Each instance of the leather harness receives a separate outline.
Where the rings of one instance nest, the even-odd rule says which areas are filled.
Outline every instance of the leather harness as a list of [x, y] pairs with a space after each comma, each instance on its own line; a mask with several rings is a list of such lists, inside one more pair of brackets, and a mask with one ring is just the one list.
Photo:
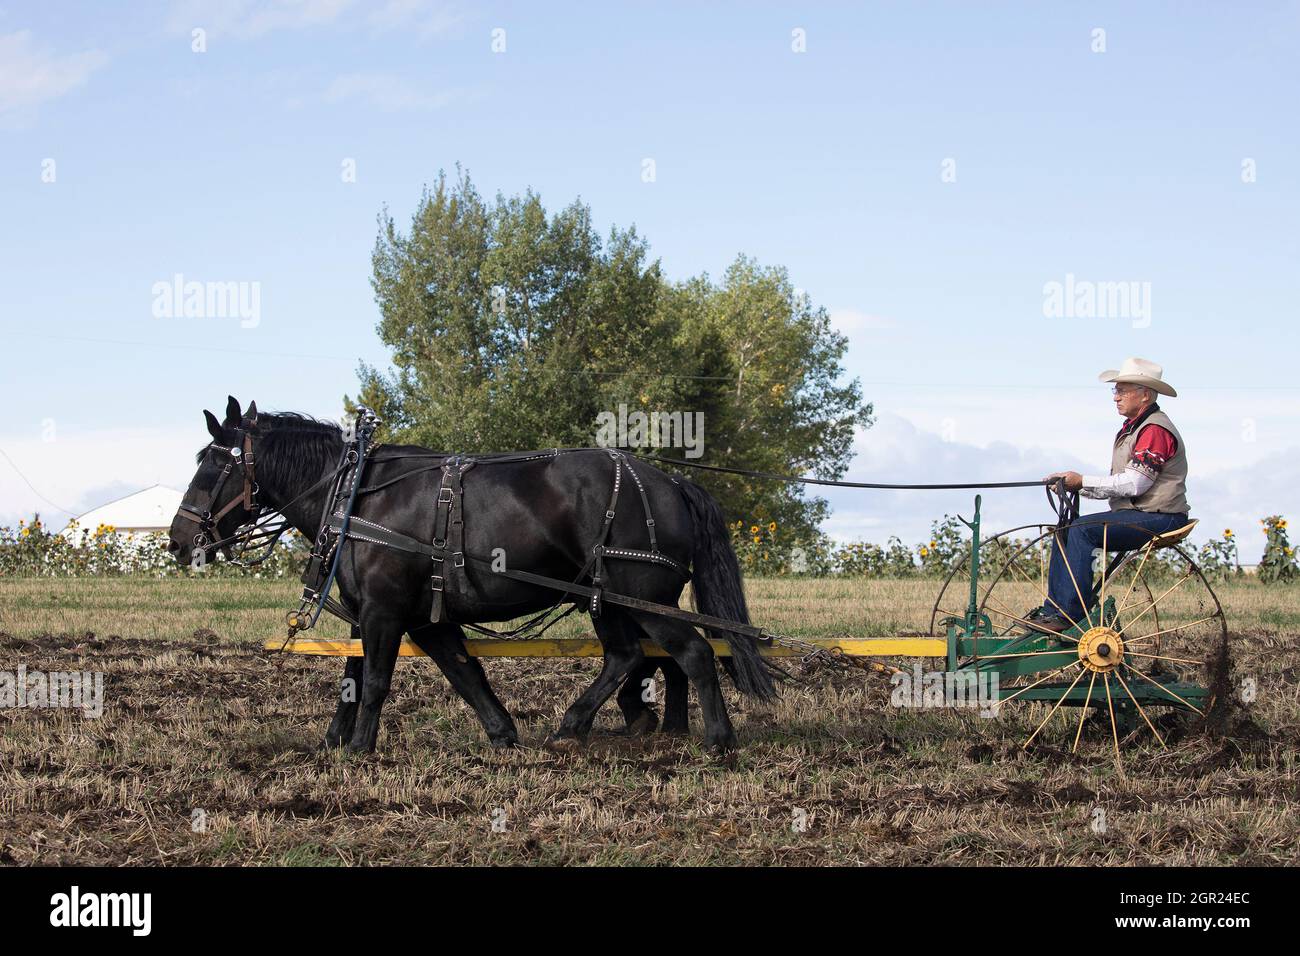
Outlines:
[[[330, 546], [335, 548], [340, 539], [366, 542], [430, 557], [435, 568], [430, 577], [432, 600], [430, 621], [436, 623], [446, 620], [446, 589], [464, 586], [466, 559], [492, 568], [491, 557], [466, 553], [464, 546], [464, 477], [473, 467], [555, 457], [563, 453], [557, 448], [549, 453], [475, 458], [459, 455], [449, 455], [440, 467], [441, 475], [435, 506], [431, 544], [358, 516], [346, 514], [337, 504], [321, 530], [334, 538]], [[691, 576], [687, 566], [658, 550], [655, 524], [643, 483], [623, 452], [609, 451], [614, 467], [612, 487], [602, 526], [578, 579], [591, 570], [591, 586], [520, 572], [493, 569], [496, 573], [587, 597], [589, 612], [596, 618], [601, 613], [606, 559], [641, 560], [671, 568], [687, 579]], [[644, 512], [650, 547], [648, 551], [607, 545], [618, 504], [624, 469], [638, 488]], [[305, 585], [317, 580], [324, 561], [312, 562], [304, 576]]]
[[[607, 559], [636, 560], [667, 566], [689, 580], [688, 566], [659, 551], [653, 517], [644, 484], [624, 452], [607, 450], [614, 466], [611, 493], [599, 534], [575, 580], [565, 581], [533, 573], [502, 568], [488, 556], [467, 553], [464, 546], [464, 508], [465, 476], [473, 467], [553, 458], [579, 450], [556, 448], [546, 452], [496, 454], [476, 457], [461, 455], [398, 455], [372, 458], [370, 439], [377, 421], [369, 410], [360, 409], [356, 428], [345, 446], [340, 464], [333, 475], [333, 489], [325, 500], [319, 532], [302, 578], [304, 589], [299, 610], [288, 615], [290, 634], [311, 627], [324, 609], [350, 623], [357, 623], [342, 605], [330, 596], [344, 541], [352, 540], [430, 557], [431, 623], [448, 621], [447, 591], [465, 590], [467, 561], [507, 577], [560, 592], [556, 603], [509, 635], [531, 630], [573, 594], [585, 598], [589, 612], [597, 618], [605, 601], [761, 637], [760, 629], [607, 591], [604, 586]], [[437, 469], [440, 475], [429, 543], [352, 513], [357, 497], [389, 487], [407, 477]], [[608, 545], [625, 471], [639, 490], [649, 541], [649, 551]], [[434, 457], [441, 460], [367, 487], [361, 485], [366, 466], [372, 461], [388, 461], [409, 457]], [[483, 626], [468, 623], [472, 629], [496, 634]], [[590, 586], [581, 582], [591, 572]], [[554, 617], [542, 630], [560, 619]], [[562, 616], [576, 609], [576, 602]]]
[[446, 579], [446, 560], [449, 551], [453, 569], [464, 568], [463, 539], [464, 533], [462, 476], [476, 464], [475, 459], [453, 455], [442, 466], [440, 483], [436, 505], [433, 541], [435, 571], [431, 577], [432, 604], [430, 621], [436, 623], [443, 620], [445, 611], [444, 595]]
[[[755, 626], [608, 591], [604, 587], [605, 559], [639, 560], [670, 567], [689, 581], [690, 569], [659, 550], [647, 493], [630, 460], [634, 457], [707, 470], [810, 484], [878, 488], [974, 488], [1046, 485], [1050, 500], [1053, 490], [1050, 481], [909, 485], [848, 482], [771, 474], [605, 449], [614, 462], [613, 486], [600, 533], [575, 581], [569, 582], [531, 572], [497, 567], [491, 558], [464, 551], [463, 478], [476, 465], [527, 461], [592, 449], [553, 449], [547, 452], [490, 454], [473, 458], [428, 452], [372, 459], [386, 461], [407, 458], [436, 459], [436, 464], [418, 467], [368, 487], [360, 487], [378, 418], [369, 409], [358, 407], [355, 428], [347, 438], [339, 465], [293, 499], [294, 504], [332, 481], [333, 491], [325, 497], [318, 535], [302, 579], [304, 587], [300, 608], [288, 615], [288, 643], [296, 632], [311, 627], [325, 609], [352, 625], [359, 623], [329, 592], [338, 569], [342, 543], [350, 539], [428, 556], [438, 566], [429, 583], [433, 594], [431, 621], [445, 619], [447, 584], [463, 577], [467, 560], [508, 578], [561, 592], [555, 605], [505, 635], [467, 621], [465, 626], [486, 633], [512, 637], [534, 628], [570, 595], [585, 597], [591, 614], [598, 617], [604, 602], [673, 618], [704, 628], [744, 635], [769, 645], [773, 638]], [[259, 537], [270, 538], [265, 559], [285, 525], [279, 508], [280, 526], [257, 529], [263, 511], [259, 504], [250, 431], [256, 422], [246, 418], [239, 429], [240, 443], [230, 449], [213, 443], [208, 448], [230, 455], [203, 509], [182, 504], [177, 515], [200, 524], [194, 545], [205, 549], [233, 542], [246, 544]], [[436, 469], [442, 472], [435, 509], [433, 545], [352, 514], [357, 497], [391, 486], [411, 476]], [[649, 551], [607, 546], [625, 469], [637, 486], [645, 516]], [[241, 504], [250, 516], [233, 536], [216, 542], [210, 539], [220, 519]], [[237, 462], [244, 478], [244, 490], [213, 515], [211, 510]], [[1069, 504], [1062, 481], [1056, 487], [1061, 523], [1067, 522]], [[580, 583], [591, 570], [591, 585]], [[560, 617], [578, 608], [575, 602]], [[558, 616], [547, 623], [542, 630], [559, 620]]]
[[[465, 626], [484, 633], [513, 637], [533, 630], [571, 595], [586, 598], [589, 612], [598, 617], [604, 602], [681, 620], [699, 627], [744, 635], [768, 645], [772, 638], [755, 626], [608, 591], [604, 585], [606, 559], [637, 560], [669, 567], [689, 581], [690, 568], [659, 550], [647, 492], [628, 455], [620, 451], [605, 449], [615, 465], [611, 493], [599, 535], [576, 579], [569, 582], [531, 572], [498, 567], [493, 558], [464, 551], [464, 476], [472, 467], [543, 459], [590, 449], [553, 449], [547, 452], [493, 454], [477, 457], [423, 453], [371, 459], [372, 437], [378, 421], [371, 410], [359, 407], [356, 426], [344, 444], [339, 465], [292, 500], [294, 504], [331, 481], [333, 489], [325, 496], [319, 532], [302, 578], [304, 587], [299, 610], [289, 613], [286, 645], [296, 632], [312, 627], [324, 610], [355, 626], [358, 622], [330, 592], [338, 570], [342, 543], [350, 539], [428, 556], [437, 567], [429, 578], [433, 598], [430, 619], [436, 623], [447, 619], [446, 589], [464, 580], [467, 561], [502, 576], [559, 592], [557, 603], [505, 635], [468, 621]], [[230, 448], [212, 443], [208, 449], [230, 455], [203, 507], [181, 505], [177, 514], [200, 525], [194, 546], [206, 549], [269, 536], [268, 554], [285, 525], [282, 512], [271, 514], [280, 524], [258, 531], [263, 509], [259, 504], [251, 433], [256, 422], [246, 418], [237, 430], [239, 443]], [[357, 498], [434, 468], [441, 470], [431, 544], [352, 514]], [[645, 517], [650, 550], [607, 546], [616, 512], [624, 470], [637, 486]], [[364, 489], [361, 484], [367, 463], [403, 458], [441, 458], [438, 464], [417, 468]], [[219, 520], [241, 505], [249, 516], [229, 538], [212, 540]], [[213, 514], [212, 509], [237, 464], [245, 481], [242, 492]], [[567, 610], [543, 624], [542, 632], [579, 606], [573, 602]], [[591, 571], [591, 584], [581, 583]]]

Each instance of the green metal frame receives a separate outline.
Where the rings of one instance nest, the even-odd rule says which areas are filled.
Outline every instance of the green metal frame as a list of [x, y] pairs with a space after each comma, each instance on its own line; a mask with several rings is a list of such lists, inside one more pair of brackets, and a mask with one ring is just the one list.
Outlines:
[[[1114, 621], [1117, 615], [1113, 595], [1099, 608], [1091, 607], [1084, 619], [1061, 635], [1037, 632], [1018, 635], [995, 636], [990, 618], [980, 610], [978, 586], [980, 571], [980, 513], [983, 496], [976, 496], [973, 519], [959, 518], [971, 531], [968, 605], [963, 617], [951, 616], [940, 621], [947, 633], [947, 671], [965, 676], [973, 672], [997, 672], [999, 681], [998, 700], [1015, 695], [1018, 699], [1042, 701], [1070, 706], [1106, 707], [1106, 695], [1094, 692], [1088, 701], [1089, 681], [1080, 679], [1071, 690], [1069, 681], [1047, 681], [1028, 690], [1003, 686], [1004, 680], [1030, 675], [1049, 673], [1078, 660], [1077, 644], [1062, 638], [1079, 638], [1085, 630], [1100, 623]], [[1210, 691], [1199, 684], [1183, 681], [1151, 682], [1129, 679], [1127, 688], [1117, 680], [1109, 684], [1117, 721], [1131, 725], [1136, 719], [1135, 702], [1143, 707], [1177, 706], [1185, 710], [1178, 697], [1197, 707], [1209, 701]], [[1006, 658], [999, 655], [1049, 651], [1060, 647], [1060, 654], [1037, 654], [1032, 657]]]

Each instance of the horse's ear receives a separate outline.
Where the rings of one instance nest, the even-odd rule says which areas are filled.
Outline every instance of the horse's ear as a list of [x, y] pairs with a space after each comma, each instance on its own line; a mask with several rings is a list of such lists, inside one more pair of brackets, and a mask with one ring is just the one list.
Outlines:
[[232, 396], [228, 396], [228, 400], [225, 423], [228, 427], [238, 425], [242, 417], [242, 414], [239, 402]]
[[205, 409], [204, 413], [208, 429], [210, 434], [214, 440], [220, 440], [222, 435], [222, 427], [213, 413]]
[[257, 426], [257, 419], [258, 413], [255, 401], [251, 401], [245, 416], [245, 422], [247, 427], [254, 428]]

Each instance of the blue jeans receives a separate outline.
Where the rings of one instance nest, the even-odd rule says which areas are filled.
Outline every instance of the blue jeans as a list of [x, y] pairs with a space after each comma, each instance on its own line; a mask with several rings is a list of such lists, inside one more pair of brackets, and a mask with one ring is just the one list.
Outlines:
[[[1158, 535], [1184, 526], [1188, 520], [1187, 514], [1170, 514], [1123, 509], [1085, 515], [1074, 520], [1063, 535], [1058, 535], [1052, 549], [1048, 577], [1048, 599], [1044, 605], [1044, 613], [1057, 616], [1062, 614], [1081, 624], [1085, 609], [1079, 602], [1080, 593], [1090, 606], [1094, 600], [1092, 592], [1094, 550], [1102, 547], [1104, 526], [1107, 551], [1125, 551], [1136, 550]], [[1064, 561], [1061, 554], [1061, 537], [1065, 538]]]

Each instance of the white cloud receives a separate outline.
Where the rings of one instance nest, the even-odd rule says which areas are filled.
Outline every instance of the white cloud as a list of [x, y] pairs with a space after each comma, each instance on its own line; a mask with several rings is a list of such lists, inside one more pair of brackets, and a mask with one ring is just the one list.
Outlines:
[[423, 39], [447, 32], [466, 19], [466, 14], [453, 6], [433, 0], [387, 0], [383, 5], [372, 11], [367, 19], [375, 32], [384, 32], [395, 29], [410, 30]]
[[1241, 562], [1255, 564], [1263, 552], [1265, 537], [1259, 523], [1261, 518], [1275, 514], [1300, 518], [1300, 448], [1290, 448], [1268, 456], [1249, 466], [1226, 469], [1200, 477], [1189, 477], [1189, 492], [1193, 517], [1202, 518], [1201, 528], [1209, 529], [1198, 538], [1220, 537], [1224, 529], [1232, 529], [1238, 541]]
[[351, 73], [337, 76], [327, 89], [325, 98], [329, 101], [359, 100], [382, 112], [398, 112], [436, 109], [454, 100], [455, 94], [448, 92], [433, 93], [419, 90], [394, 74], [380, 73]]
[[[910, 366], [901, 364], [884, 372], [878, 380], [864, 372], [864, 395], [880, 413], [893, 412], [924, 430], [949, 435], [964, 443], [983, 446], [1006, 440], [1024, 448], [1036, 443], [1064, 450], [1087, 465], [1079, 470], [1094, 474], [1109, 466], [1109, 445], [1122, 421], [1103, 387], [1062, 385], [1037, 387], [1018, 384], [1015, 374], [989, 377], [987, 383], [970, 387], [932, 379], [923, 367], [909, 383]], [[1274, 451], [1292, 444], [1296, 422], [1300, 420], [1300, 394], [1293, 390], [1262, 391], [1229, 389], [1210, 391], [1189, 389], [1187, 393], [1161, 403], [1188, 441], [1193, 472], [1202, 475], [1256, 462]]]
[[[872, 428], [858, 432], [854, 446], [856, 454], [845, 480], [890, 483], [947, 483], [1032, 480], [1054, 471], [1068, 469], [1097, 473], [1096, 464], [1060, 450], [1035, 444], [990, 443], [986, 446], [943, 440], [940, 434], [918, 427], [903, 416], [885, 412]], [[808, 489], [830, 501], [833, 510], [823, 529], [837, 540], [865, 540], [883, 543], [892, 534], [912, 545], [927, 538], [932, 521], [949, 513], [970, 517], [975, 493], [983, 496], [984, 529], [989, 533], [1024, 524], [1054, 521], [1043, 491], [1039, 488], [974, 491]], [[1242, 563], [1255, 564], [1265, 545], [1258, 519], [1271, 514], [1300, 517], [1300, 447], [1269, 454], [1255, 462], [1226, 468], [1197, 470], [1194, 457], [1188, 488], [1192, 516], [1201, 522], [1191, 541], [1197, 545], [1229, 528], [1235, 531]], [[1105, 510], [1105, 502], [1083, 500], [1084, 512]], [[1092, 458], [1098, 460], [1106, 449], [1104, 444]]]
[[0, 114], [29, 110], [44, 102], [58, 98], [85, 84], [90, 75], [108, 62], [107, 54], [97, 50], [68, 54], [59, 54], [36, 46], [29, 30], [0, 35]]
[[194, 454], [206, 440], [202, 422], [196, 422], [193, 428], [169, 430], [141, 428], [119, 428], [85, 431], [69, 426], [59, 427], [56, 440], [45, 442], [37, 436], [10, 433], [0, 438], [0, 446], [40, 494], [34, 493], [9, 463], [0, 457], [0, 525], [14, 526], [19, 518], [30, 518], [35, 511], [41, 513], [47, 526], [62, 528], [69, 517], [48, 503], [80, 513], [124, 494], [160, 483], [183, 490], [195, 472]]
[[277, 31], [312, 29], [345, 21], [352, 25], [363, 21], [377, 34], [400, 29], [424, 39], [447, 32], [466, 18], [466, 14], [453, 5], [435, 0], [387, 0], [380, 4], [359, 5], [353, 0], [179, 0], [171, 7], [167, 27], [173, 33], [189, 33], [192, 29], [202, 27], [211, 36], [227, 36], [239, 39], [255, 39]]
[[167, 25], [172, 32], [187, 33], [196, 28], [203, 28], [211, 36], [232, 36], [243, 39], [256, 38], [278, 30], [311, 28], [333, 23], [353, 4], [354, 0], [180, 0], [172, 6]]
[[894, 319], [878, 315], [865, 313], [857, 310], [844, 308], [831, 308], [829, 312], [830, 322], [833, 328], [852, 339], [857, 335], [869, 331], [891, 330], [897, 328], [898, 324]]
[[[953, 483], [1034, 480], [1056, 470], [1083, 468], [1083, 463], [1066, 453], [1039, 447], [1021, 447], [1000, 441], [985, 447], [945, 439], [939, 434], [919, 428], [904, 416], [882, 412], [872, 428], [858, 431], [854, 445], [855, 456], [844, 480], [883, 483]], [[1051, 514], [1041, 488], [938, 491], [925, 490], [811, 489], [828, 500], [833, 510], [823, 529], [837, 540], [870, 540], [881, 544], [892, 534], [911, 544], [928, 537], [932, 521], [950, 513], [971, 516], [975, 494], [982, 494], [985, 529], [998, 530], [1022, 524], [1049, 520]]]
[[[2, 447], [44, 497], [80, 513], [124, 493], [159, 483], [184, 489], [194, 473], [194, 455], [206, 437], [199, 421], [193, 428], [167, 429], [121, 428], [87, 431], [62, 426], [55, 442], [42, 442], [38, 435], [11, 433], [0, 437]], [[1088, 470], [1090, 464], [1069, 453], [1038, 444], [995, 442], [985, 446], [948, 440], [900, 415], [882, 412], [875, 427], [858, 432], [854, 446], [856, 454], [845, 480], [899, 483], [947, 483], [1031, 480], [1060, 469]], [[931, 522], [947, 514], [971, 515], [974, 496], [982, 493], [985, 532], [992, 533], [1023, 524], [1054, 521], [1041, 488], [940, 491], [833, 489], [811, 487], [808, 492], [827, 498], [833, 510], [823, 529], [838, 540], [864, 540], [883, 543], [894, 534], [911, 546], [928, 538]], [[1257, 462], [1213, 471], [1193, 471], [1188, 483], [1193, 516], [1202, 521], [1192, 542], [1197, 545], [1231, 527], [1237, 538], [1243, 563], [1256, 563], [1265, 543], [1258, 519], [1273, 513], [1300, 519], [1300, 447], [1267, 455]], [[0, 525], [11, 525], [37, 511], [61, 528], [65, 519], [29, 489], [7, 462], [0, 458]], [[1104, 510], [1104, 502], [1084, 501], [1086, 511]]]

